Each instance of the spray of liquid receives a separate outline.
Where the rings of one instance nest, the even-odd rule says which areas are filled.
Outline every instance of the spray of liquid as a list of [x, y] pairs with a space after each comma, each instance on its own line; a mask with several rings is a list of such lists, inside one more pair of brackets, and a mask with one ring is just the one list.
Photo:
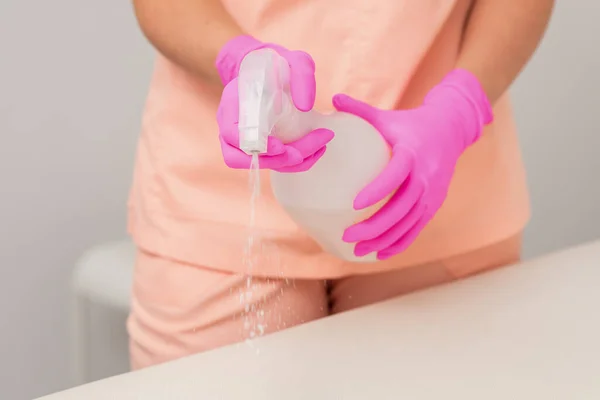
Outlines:
[[249, 276], [253, 271], [254, 264], [256, 255], [254, 251], [258, 240], [256, 233], [256, 209], [261, 189], [259, 162], [259, 157], [258, 153], [253, 153], [251, 157], [249, 184], [250, 194], [251, 192], [250, 203], [249, 230], [249, 235], [245, 250], [246, 268], [246, 272]]
[[257, 203], [259, 199], [261, 188], [259, 162], [259, 157], [258, 153], [253, 153], [251, 161], [249, 183], [250, 195], [250, 211], [248, 231], [248, 237], [244, 253], [245, 279], [245, 286], [240, 296], [240, 301], [244, 306], [244, 328], [247, 343], [251, 345], [253, 339], [263, 334], [265, 329], [264, 318], [264, 310], [262, 309], [260, 299], [254, 298], [253, 271], [259, 257], [261, 249], [260, 240], [257, 233], [256, 220], [256, 213]]

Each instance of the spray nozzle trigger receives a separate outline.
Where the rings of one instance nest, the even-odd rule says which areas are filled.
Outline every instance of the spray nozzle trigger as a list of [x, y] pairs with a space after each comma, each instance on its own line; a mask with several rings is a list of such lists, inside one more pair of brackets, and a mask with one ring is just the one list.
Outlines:
[[272, 134], [278, 120], [290, 111], [289, 82], [289, 66], [286, 60], [275, 51], [270, 49], [260, 49], [251, 52], [245, 56], [241, 63], [238, 78], [239, 112], [239, 121], [238, 125], [241, 149], [248, 154], [266, 152], [268, 135]]

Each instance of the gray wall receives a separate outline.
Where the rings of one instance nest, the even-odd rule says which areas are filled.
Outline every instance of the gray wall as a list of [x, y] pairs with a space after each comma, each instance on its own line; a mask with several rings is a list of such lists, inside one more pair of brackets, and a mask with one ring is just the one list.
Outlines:
[[533, 218], [527, 233], [525, 253], [529, 256], [600, 237], [600, 97], [600, 1], [596, 0], [557, 1], [557, 8], [548, 33], [540, 50], [520, 77], [514, 88], [515, 110], [525, 158], [532, 198]]
[[[82, 250], [93, 243], [124, 236], [125, 204], [139, 119], [151, 66], [151, 50], [138, 32], [128, 1], [86, 2], [71, 0], [25, 2], [17, 0], [2, 0], [0, 4], [0, 261], [4, 277], [0, 282], [0, 314], [4, 320], [0, 334], [0, 398], [14, 400], [28, 399], [64, 387], [68, 381], [67, 355], [68, 279], [71, 266]], [[600, 54], [597, 41], [600, 36], [600, 3], [596, 0], [560, 1], [549, 34], [540, 52], [517, 83], [514, 91], [517, 113], [532, 192], [534, 218], [527, 234], [526, 253], [534, 255], [600, 236], [600, 193], [598, 186], [600, 136], [599, 132]], [[105, 354], [102, 364], [108, 371], [113, 363], [122, 366], [123, 354]], [[116, 326], [117, 336], [123, 338], [122, 326]], [[114, 352], [123, 352], [122, 340]]]
[[3, 276], [0, 280], [0, 314], [4, 321], [0, 334], [0, 399], [22, 400], [62, 388], [67, 383], [68, 339], [68, 277], [74, 261], [83, 249], [97, 242], [125, 236], [125, 204], [131, 173], [135, 141], [152, 61], [151, 50], [138, 32], [129, 1], [84, 1], [68, 0], [46, 1], [0, 0], [0, 266]]

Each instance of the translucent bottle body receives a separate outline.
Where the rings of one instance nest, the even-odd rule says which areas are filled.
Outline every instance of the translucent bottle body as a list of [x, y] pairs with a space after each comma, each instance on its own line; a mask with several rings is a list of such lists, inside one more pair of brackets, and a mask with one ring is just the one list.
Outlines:
[[293, 106], [289, 92], [289, 73], [286, 61], [272, 50], [258, 50], [246, 57], [240, 69], [240, 147], [247, 152], [266, 152], [266, 135], [274, 135], [287, 144], [318, 128], [327, 128], [335, 133], [334, 139], [328, 144], [325, 154], [309, 171], [298, 173], [285, 173], [271, 172], [271, 185], [276, 199], [296, 223], [326, 251], [339, 258], [355, 262], [370, 262], [376, 260], [374, 253], [358, 258], [353, 253], [354, 244], [342, 242], [343, 232], [347, 227], [370, 216], [380, 205], [361, 211], [354, 210], [353, 201], [357, 194], [381, 172], [389, 160], [390, 152], [388, 145], [375, 128], [359, 117], [345, 113], [321, 114], [315, 111], [301, 112]]

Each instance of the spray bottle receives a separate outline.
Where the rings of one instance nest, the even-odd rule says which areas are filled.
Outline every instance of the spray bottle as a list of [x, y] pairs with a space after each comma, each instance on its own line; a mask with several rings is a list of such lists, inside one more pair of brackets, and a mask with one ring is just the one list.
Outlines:
[[276, 199], [296, 223], [326, 251], [339, 258], [355, 262], [371, 262], [376, 260], [376, 255], [372, 253], [360, 258], [353, 254], [354, 245], [342, 241], [343, 232], [348, 227], [372, 215], [382, 204], [358, 212], [352, 207], [355, 196], [382, 171], [390, 157], [390, 148], [376, 129], [363, 119], [354, 115], [340, 112], [322, 114], [315, 111], [303, 112], [295, 108], [291, 98], [289, 84], [289, 66], [286, 60], [270, 48], [250, 52], [242, 61], [238, 78], [240, 148], [248, 154], [266, 153], [268, 135], [274, 135], [284, 143], [290, 143], [300, 138], [314, 129], [325, 128], [332, 130], [335, 134], [324, 155], [309, 171], [298, 173], [279, 173], [271, 170], [271, 185]]

